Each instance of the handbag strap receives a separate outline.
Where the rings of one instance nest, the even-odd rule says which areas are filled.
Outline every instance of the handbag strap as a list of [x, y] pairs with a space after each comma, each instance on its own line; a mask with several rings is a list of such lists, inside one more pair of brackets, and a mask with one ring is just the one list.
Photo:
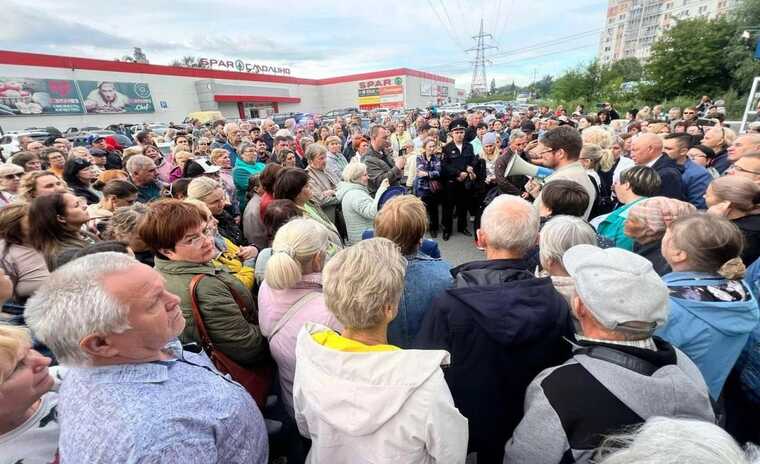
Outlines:
[[200, 337], [201, 345], [204, 350], [210, 356], [214, 349], [213, 343], [212, 343], [204, 324], [198, 302], [197, 297], [197, 287], [199, 283], [205, 276], [204, 274], [197, 274], [191, 280], [189, 286], [191, 301], [191, 306], [194, 322], [195, 320], [195, 325]]
[[275, 336], [300, 309], [310, 301], [319, 296], [319, 292], [308, 292], [298, 299], [278, 321], [268, 339], [271, 341]]
[[[207, 275], [203, 274], [198, 274], [193, 277], [190, 282], [189, 287], [191, 299], [191, 305], [193, 316], [201, 341], [201, 345], [205, 351], [210, 355], [214, 348], [204, 323], [202, 317], [197, 297], [197, 288], [200, 282]], [[220, 279], [227, 287], [245, 319], [249, 321], [250, 313], [248, 306], [242, 300], [239, 295], [232, 286]]]

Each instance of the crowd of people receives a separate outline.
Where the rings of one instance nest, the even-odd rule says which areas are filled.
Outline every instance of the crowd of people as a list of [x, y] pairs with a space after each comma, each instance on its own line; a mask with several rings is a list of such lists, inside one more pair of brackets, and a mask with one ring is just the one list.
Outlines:
[[[278, 126], [273, 120], [191, 123], [158, 136], [145, 126], [128, 149], [103, 136], [80, 148], [59, 137], [41, 143], [22, 137], [21, 150], [0, 166], [0, 299], [4, 300], [0, 330], [0, 463], [98, 462], [341, 463], [748, 463], [759, 458], [752, 443], [760, 443], [760, 127], [738, 134], [724, 125], [718, 106], [703, 102], [690, 108], [641, 108], [622, 117], [606, 102], [598, 112], [541, 107], [518, 111], [452, 114], [418, 110], [372, 118], [367, 130], [357, 114], [325, 122], [317, 115]], [[484, 258], [451, 267], [435, 239], [450, 240], [454, 233], [469, 236]], [[168, 155], [159, 150], [159, 142], [171, 144]]]

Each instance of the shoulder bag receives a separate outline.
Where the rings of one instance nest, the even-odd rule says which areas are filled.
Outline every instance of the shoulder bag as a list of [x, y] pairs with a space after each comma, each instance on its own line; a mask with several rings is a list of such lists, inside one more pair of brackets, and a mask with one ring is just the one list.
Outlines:
[[304, 305], [315, 298], [319, 296], [319, 292], [308, 292], [298, 299], [278, 321], [272, 331], [272, 332], [268, 338], [272, 340], [275, 336]]
[[[192, 277], [189, 288], [191, 299], [191, 304], [194, 322], [200, 338], [201, 346], [219, 371], [229, 375], [249, 392], [262, 410], [266, 403], [266, 398], [271, 388], [273, 373], [271, 366], [267, 365], [251, 368], [243, 367], [221, 351], [216, 349], [207, 332], [197, 299], [197, 286], [206, 275], [200, 274]], [[225, 283], [246, 320], [250, 320], [247, 306], [243, 303], [234, 289]]]

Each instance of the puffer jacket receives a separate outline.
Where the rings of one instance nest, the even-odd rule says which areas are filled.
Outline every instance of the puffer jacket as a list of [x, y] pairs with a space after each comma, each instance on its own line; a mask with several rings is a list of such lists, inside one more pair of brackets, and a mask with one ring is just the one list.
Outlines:
[[[191, 298], [189, 288], [190, 282], [195, 275], [202, 274], [206, 276], [200, 282], [197, 288], [197, 297], [204, 324], [215, 347], [238, 363], [249, 366], [268, 360], [267, 343], [259, 328], [256, 304], [250, 291], [234, 276], [224, 269], [216, 268], [210, 263], [194, 263], [182, 261], [172, 261], [155, 257], [155, 267], [165, 279], [166, 290], [180, 297], [180, 305], [187, 324], [180, 337], [182, 343], [201, 342], [192, 313]], [[250, 319], [245, 319], [229, 288], [234, 289], [235, 293], [249, 311]]]
[[378, 210], [378, 204], [379, 200], [386, 189], [382, 185], [373, 198], [370, 194], [367, 187], [363, 185], [355, 183], [342, 181], [337, 185], [336, 196], [341, 203], [344, 218], [346, 226], [349, 244], [355, 244], [362, 240], [362, 232], [373, 227], [373, 222]]

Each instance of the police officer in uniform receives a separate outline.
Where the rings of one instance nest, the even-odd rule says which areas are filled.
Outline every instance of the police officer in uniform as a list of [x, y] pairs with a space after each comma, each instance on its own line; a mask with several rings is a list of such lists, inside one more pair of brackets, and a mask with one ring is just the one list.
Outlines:
[[468, 125], [465, 119], [459, 118], [451, 122], [449, 130], [453, 140], [442, 148], [441, 173], [441, 178], [443, 182], [443, 203], [442, 210], [443, 240], [448, 240], [451, 236], [453, 225], [453, 214], [455, 206], [457, 211], [457, 228], [460, 233], [469, 236], [473, 235], [467, 228], [468, 215], [477, 211], [474, 195], [471, 189], [478, 177], [476, 169], [478, 160], [474, 153], [472, 145], [465, 141], [465, 131]]

